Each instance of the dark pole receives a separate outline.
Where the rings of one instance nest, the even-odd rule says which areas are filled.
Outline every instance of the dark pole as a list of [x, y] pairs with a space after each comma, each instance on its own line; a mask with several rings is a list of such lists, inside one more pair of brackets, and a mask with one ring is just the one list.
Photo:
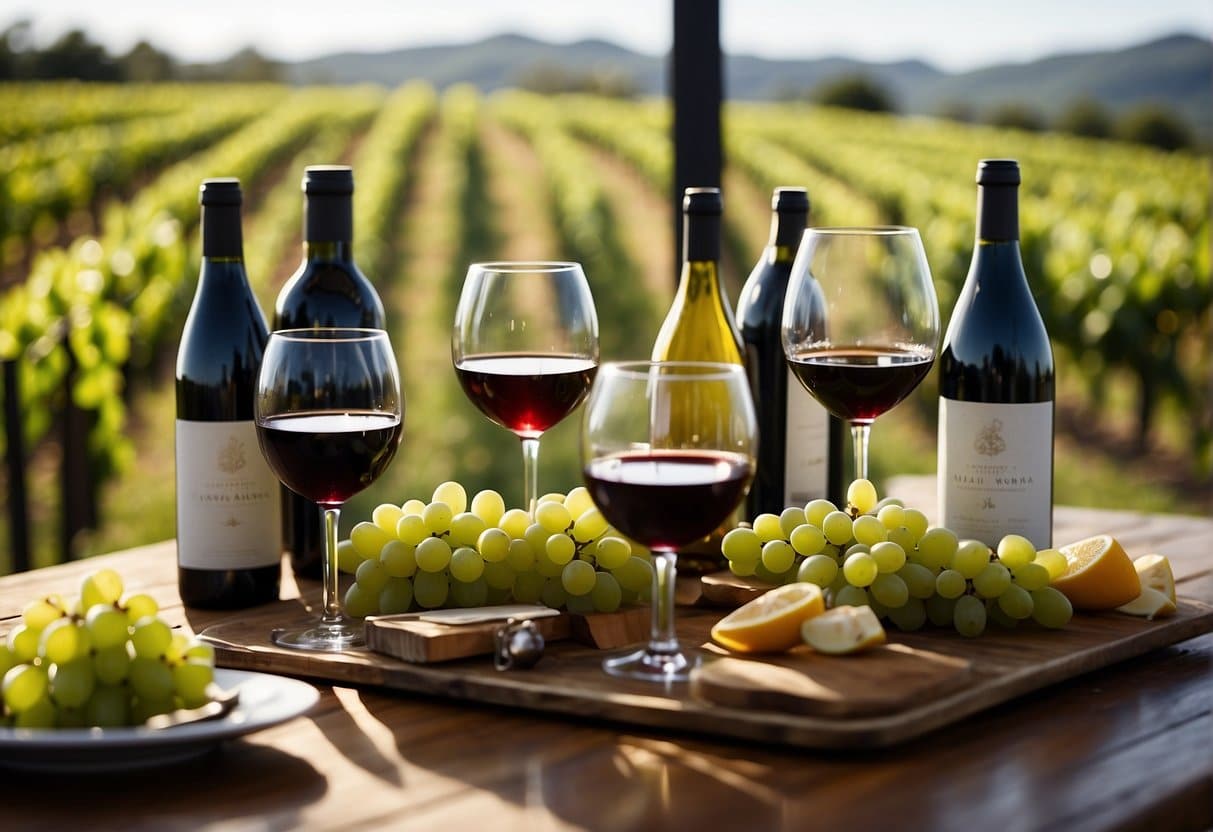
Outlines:
[[28, 514], [28, 501], [26, 489], [26, 463], [24, 451], [24, 433], [22, 427], [18, 364], [16, 359], [3, 361], [4, 405], [7, 471], [9, 486], [9, 513], [11, 553], [11, 568], [13, 572], [27, 571], [30, 567], [30, 552]]
[[721, 105], [723, 97], [723, 75], [720, 42], [720, 17], [719, 0], [673, 0], [674, 15], [672, 61], [670, 76], [673, 119], [674, 168], [673, 199], [675, 235], [675, 282], [680, 271], [682, 246], [682, 197], [685, 188], [698, 186], [719, 187], [721, 182], [722, 160], [721, 133]]

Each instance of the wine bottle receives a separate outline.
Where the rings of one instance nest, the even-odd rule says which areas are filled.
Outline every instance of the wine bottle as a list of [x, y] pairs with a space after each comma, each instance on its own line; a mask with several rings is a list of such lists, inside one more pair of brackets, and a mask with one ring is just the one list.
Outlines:
[[176, 362], [176, 504], [179, 592], [186, 607], [241, 608], [278, 599], [282, 552], [279, 510], [279, 483], [260, 452], [254, 424], [254, 393], [268, 334], [265, 318], [251, 291], [243, 263], [240, 183], [234, 179], [208, 179], [201, 184], [202, 263], [197, 288], [183, 331]]
[[[275, 302], [274, 330], [319, 327], [362, 327], [383, 329], [384, 310], [377, 292], [355, 263], [352, 250], [353, 229], [352, 198], [354, 187], [353, 172], [349, 166], [319, 165], [305, 168], [302, 186], [305, 195], [303, 260], [297, 270], [284, 285]], [[295, 574], [319, 578], [324, 554], [323, 515], [319, 506], [284, 488], [282, 492], [283, 536]]]
[[771, 232], [768, 244], [740, 292], [737, 314], [761, 437], [756, 474], [746, 501], [748, 517], [766, 512], [778, 514], [789, 505], [804, 504], [815, 498], [828, 498], [837, 502], [842, 496], [843, 422], [829, 414], [792, 374], [783, 351], [780, 331], [783, 305], [792, 265], [809, 216], [810, 201], [804, 188], [776, 188], [773, 195]]
[[1051, 546], [1055, 376], [1051, 346], [1025, 274], [1019, 247], [1018, 198], [1021, 171], [1015, 160], [983, 159], [978, 166], [977, 238], [970, 268], [947, 329], [939, 362], [940, 395], [939, 408], [938, 485], [941, 523], [961, 535], [995, 545], [1005, 533], [1025, 535], [1038, 549]]

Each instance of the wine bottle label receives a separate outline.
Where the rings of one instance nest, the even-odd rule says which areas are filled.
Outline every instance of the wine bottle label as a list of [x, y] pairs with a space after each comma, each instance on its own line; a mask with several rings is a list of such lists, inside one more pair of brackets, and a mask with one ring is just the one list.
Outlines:
[[1010, 404], [973, 403], [940, 397], [939, 417], [938, 484], [941, 523], [962, 538], [978, 539], [993, 547], [1004, 535], [1014, 533], [1028, 538], [1038, 549], [1050, 547], [1052, 538], [1053, 402]]
[[276, 564], [282, 556], [279, 483], [261, 454], [253, 421], [224, 422], [198, 421], [177, 419], [176, 426], [177, 536], [179, 565], [187, 568], [220, 570], [254, 568]]
[[786, 505], [803, 504], [815, 499], [827, 497], [829, 462], [829, 413], [804, 387], [788, 369], [785, 445], [785, 473], [784, 492]]

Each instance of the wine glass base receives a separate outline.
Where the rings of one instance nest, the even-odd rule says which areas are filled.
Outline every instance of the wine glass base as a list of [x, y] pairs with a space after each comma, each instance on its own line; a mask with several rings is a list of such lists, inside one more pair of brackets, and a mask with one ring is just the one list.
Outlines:
[[606, 673], [616, 677], [657, 682], [679, 682], [688, 680], [692, 670], [701, 664], [701, 657], [698, 651], [691, 650], [668, 652], [656, 652], [647, 648], [603, 661], [603, 668]]
[[271, 632], [271, 642], [278, 646], [293, 649], [320, 652], [342, 652], [348, 649], [365, 645], [364, 635], [361, 626], [341, 623], [332, 625], [318, 624], [310, 627], [289, 629], [283, 628], [276, 629]]

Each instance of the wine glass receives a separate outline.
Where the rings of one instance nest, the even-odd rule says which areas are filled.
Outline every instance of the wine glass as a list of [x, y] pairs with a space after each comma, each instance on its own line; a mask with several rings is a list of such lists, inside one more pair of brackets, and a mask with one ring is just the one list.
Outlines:
[[868, 439], [872, 421], [904, 399], [924, 378], [934, 361], [940, 330], [938, 302], [919, 233], [916, 228], [891, 226], [866, 228], [810, 228], [805, 232], [793, 265], [784, 304], [781, 328], [783, 345], [792, 373], [827, 410], [850, 424], [853, 440], [856, 478], [868, 477]]
[[379, 329], [316, 328], [273, 331], [264, 353], [256, 391], [254, 411], [260, 447], [272, 470], [286, 487], [323, 507], [325, 558], [323, 562], [324, 605], [321, 620], [306, 628], [273, 630], [273, 643], [295, 649], [336, 652], [364, 643], [361, 625], [344, 615], [338, 586], [337, 539], [340, 507], [350, 497], [366, 488], [382, 474], [395, 454], [402, 431], [403, 402], [395, 357], [387, 334]]
[[604, 669], [612, 675], [665, 682], [686, 679], [700, 657], [681, 651], [673, 623], [677, 549], [707, 536], [731, 514], [743, 498], [754, 474], [758, 427], [747, 377], [743, 366], [716, 362], [643, 362], [605, 363], [594, 383], [582, 419], [582, 460], [585, 483], [595, 504], [612, 526], [653, 551], [652, 623], [649, 644], [640, 651], [604, 661]]
[[524, 506], [533, 514], [538, 495], [537, 464], [540, 436], [571, 413], [586, 396], [597, 371], [599, 356], [598, 325], [594, 302], [581, 265], [571, 262], [489, 262], [470, 265], [457, 307], [452, 337], [452, 356], [456, 374], [466, 395], [488, 418], [516, 434], [522, 443], [524, 478]]

